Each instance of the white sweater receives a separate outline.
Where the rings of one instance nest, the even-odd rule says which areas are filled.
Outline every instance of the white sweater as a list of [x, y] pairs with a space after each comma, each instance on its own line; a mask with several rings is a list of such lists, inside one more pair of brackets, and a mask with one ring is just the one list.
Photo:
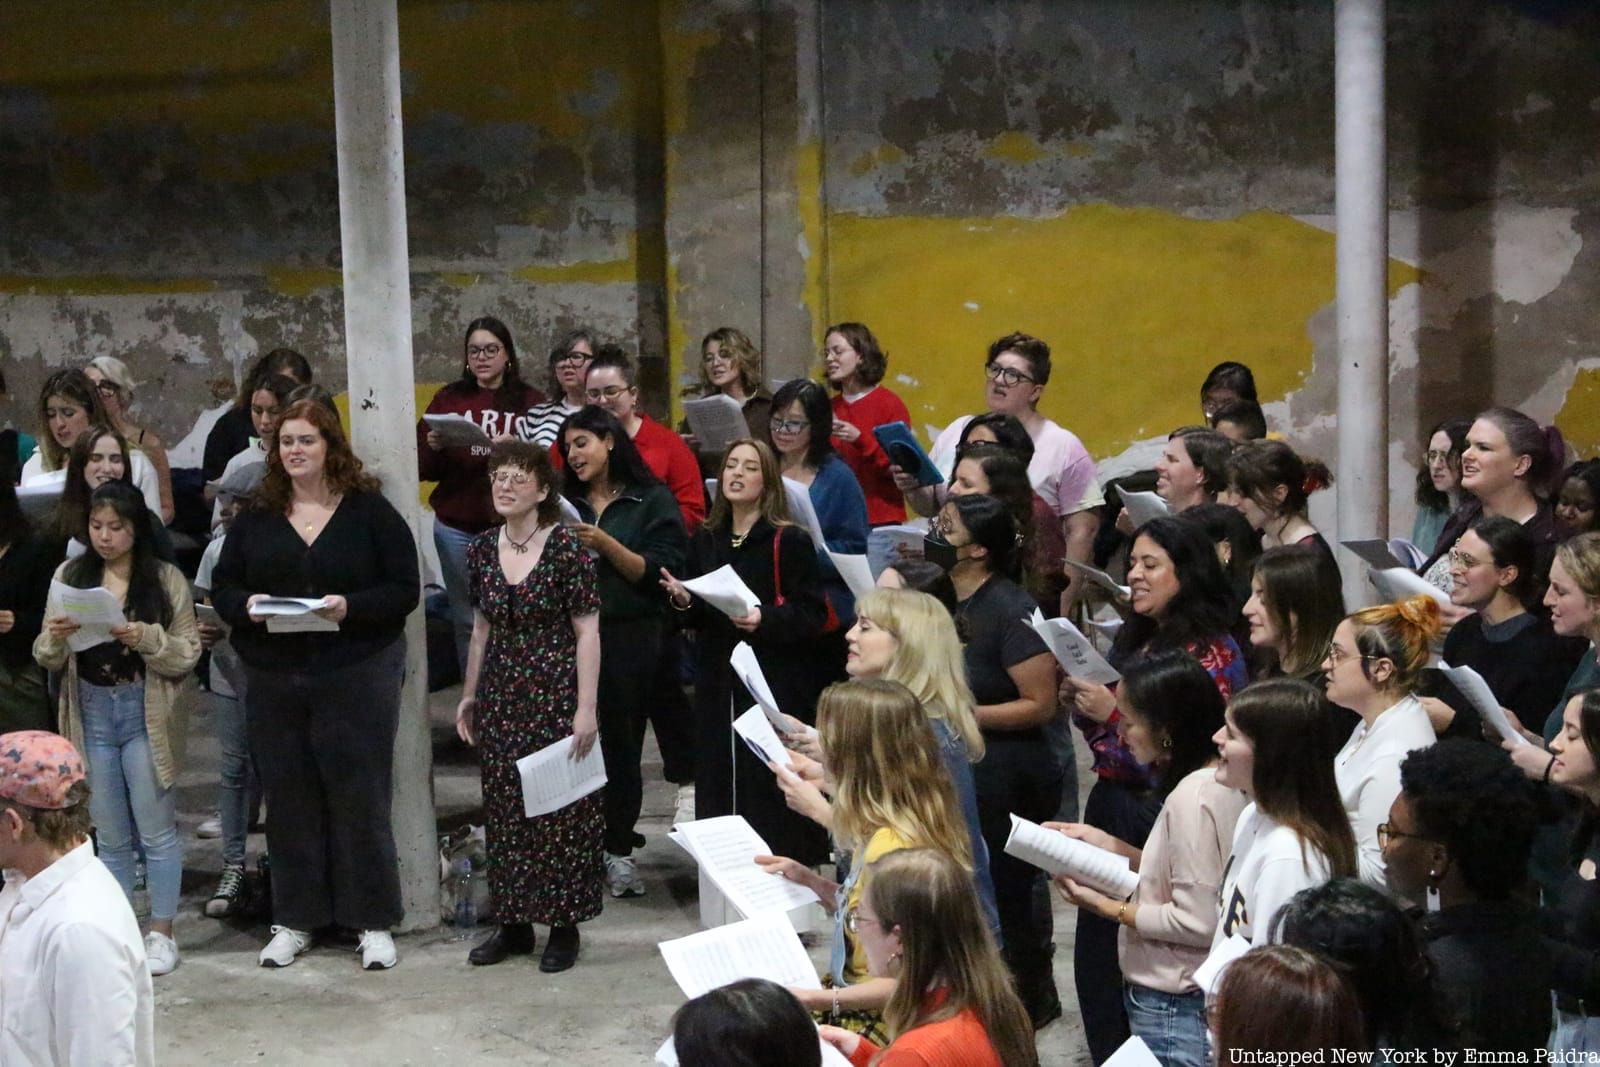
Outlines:
[[1220, 895], [1221, 913], [1212, 941], [1213, 949], [1235, 934], [1257, 946], [1268, 944], [1272, 920], [1283, 905], [1299, 891], [1328, 882], [1330, 875], [1328, 860], [1315, 847], [1304, 843], [1293, 830], [1276, 822], [1251, 802], [1239, 817]]
[[1377, 838], [1377, 826], [1387, 820], [1390, 808], [1400, 791], [1399, 764], [1410, 751], [1433, 744], [1436, 737], [1426, 712], [1417, 697], [1409, 695], [1379, 714], [1370, 726], [1360, 722], [1335, 758], [1335, 773], [1341, 799], [1350, 819], [1357, 846], [1360, 880], [1381, 889], [1386, 888], [1386, 870]]

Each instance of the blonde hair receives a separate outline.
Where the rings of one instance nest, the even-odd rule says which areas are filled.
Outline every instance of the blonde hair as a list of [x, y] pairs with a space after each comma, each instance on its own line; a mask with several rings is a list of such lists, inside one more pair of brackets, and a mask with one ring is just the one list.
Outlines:
[[1585, 597], [1591, 599], [1600, 599], [1600, 532], [1586, 532], [1575, 536], [1562, 543], [1556, 550], [1556, 556], [1565, 571]]
[[877, 588], [855, 601], [856, 617], [866, 618], [896, 638], [896, 652], [881, 677], [904, 685], [920, 702], [927, 718], [942, 721], [951, 733], [964, 744], [969, 762], [978, 762], [985, 754], [985, 743], [972, 709], [974, 702], [967, 680], [961, 643], [949, 611], [930, 594], [904, 589]]
[[721, 489], [722, 479], [726, 471], [728, 459], [734, 450], [741, 447], [752, 447], [757, 455], [764, 486], [757, 505], [760, 517], [776, 528], [795, 524], [789, 515], [788, 501], [778, 463], [771, 448], [766, 443], [750, 438], [742, 438], [731, 443], [722, 455], [717, 474], [718, 491], [705, 521], [706, 527], [713, 529], [732, 522], [732, 508]]
[[942, 850], [970, 871], [972, 864], [970, 839], [950, 776], [942, 758], [934, 732], [915, 696], [901, 684], [881, 679], [836, 683], [822, 692], [816, 708], [820, 742], [837, 789], [834, 796], [833, 832], [840, 845], [852, 850], [864, 850], [874, 833], [887, 827], [914, 844]]
[[[701, 355], [712, 341], [719, 342], [721, 354], [730, 356], [738, 371], [740, 384], [747, 397], [754, 396], [763, 388], [763, 384], [760, 352], [750, 338], [739, 329], [732, 327], [720, 327], [707, 334], [702, 340]], [[712, 382], [703, 357], [700, 369], [700, 379], [697, 385], [684, 390], [682, 396], [712, 396], [720, 391]]]
[[1441, 610], [1437, 601], [1427, 594], [1419, 594], [1394, 603], [1379, 605], [1358, 611], [1347, 617], [1353, 628], [1358, 651], [1363, 656], [1362, 671], [1370, 679], [1368, 661], [1377, 658], [1388, 658], [1394, 665], [1394, 672], [1387, 688], [1408, 692], [1414, 689], [1431, 656], [1431, 647], [1441, 630]]
[[[894, 990], [882, 1013], [889, 1035], [894, 1039], [917, 1027], [951, 1018], [965, 1010], [973, 1011], [1000, 1060], [1009, 1067], [1032, 1067], [1038, 1063], [1032, 1027], [982, 913], [970, 875], [947, 856], [932, 849], [915, 848], [893, 851], [867, 867], [864, 897], [869, 899], [884, 932], [898, 928], [903, 958]], [[938, 1007], [930, 1008], [927, 991], [936, 985], [947, 993]]]

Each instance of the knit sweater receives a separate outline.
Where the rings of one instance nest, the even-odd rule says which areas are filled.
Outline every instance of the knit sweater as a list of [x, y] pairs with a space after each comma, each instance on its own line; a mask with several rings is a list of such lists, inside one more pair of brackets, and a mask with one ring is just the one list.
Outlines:
[[910, 423], [910, 416], [902, 400], [886, 387], [878, 386], [850, 401], [838, 393], [831, 399], [834, 418], [850, 423], [859, 430], [858, 440], [849, 443], [835, 436], [833, 443], [840, 456], [855, 474], [866, 498], [868, 523], [873, 526], [905, 522], [906, 515], [903, 497], [889, 472], [891, 461], [871, 431], [874, 427], [894, 422]]

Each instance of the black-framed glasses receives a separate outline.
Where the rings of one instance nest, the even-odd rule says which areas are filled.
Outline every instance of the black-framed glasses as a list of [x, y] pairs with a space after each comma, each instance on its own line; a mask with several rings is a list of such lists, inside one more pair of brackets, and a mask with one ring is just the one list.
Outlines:
[[569, 364], [581, 364], [590, 361], [593, 357], [589, 354], [581, 352], [569, 351], [553, 361], [556, 365]]
[[100, 396], [109, 397], [118, 395], [119, 389], [117, 385], [109, 380], [103, 380], [95, 384], [96, 391]]
[[491, 343], [480, 346], [469, 346], [466, 350], [466, 354], [469, 359], [481, 357], [493, 358], [499, 356], [505, 349], [500, 343]]
[[810, 421], [805, 419], [790, 419], [773, 417], [769, 424], [773, 433], [797, 434], [807, 429], [810, 425]]
[[1380, 848], [1386, 848], [1393, 840], [1406, 838], [1433, 842], [1436, 840], [1425, 835], [1404, 831], [1397, 829], [1390, 822], [1379, 823], [1376, 829], [1376, 835]]
[[1009, 387], [1024, 383], [1034, 384], [1036, 379], [1018, 370], [992, 363], [985, 366], [985, 377], [992, 382], [997, 380], [1003, 385]]

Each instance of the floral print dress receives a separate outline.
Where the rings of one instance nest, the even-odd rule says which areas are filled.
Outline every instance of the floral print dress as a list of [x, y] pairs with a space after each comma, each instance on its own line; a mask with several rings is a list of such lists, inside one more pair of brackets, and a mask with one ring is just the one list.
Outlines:
[[599, 611], [594, 563], [567, 529], [557, 525], [549, 535], [538, 563], [519, 585], [508, 584], [499, 562], [498, 526], [472, 540], [467, 555], [471, 600], [492, 625], [478, 684], [475, 724], [481, 758], [490, 888], [497, 922], [570, 925], [599, 916], [602, 904], [604, 822], [599, 791], [545, 816], [526, 818], [516, 760], [571, 735], [577, 700], [576, 637], [569, 617]]

